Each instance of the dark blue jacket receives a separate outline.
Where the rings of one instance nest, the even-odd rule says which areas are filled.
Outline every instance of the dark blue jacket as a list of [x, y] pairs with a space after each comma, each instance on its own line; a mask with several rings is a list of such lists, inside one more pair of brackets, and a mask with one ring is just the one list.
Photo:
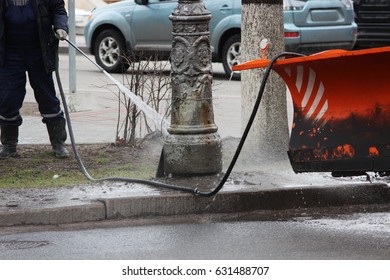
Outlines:
[[[37, 24], [39, 35], [39, 39], [42, 52], [45, 68], [48, 73], [55, 70], [56, 52], [58, 48], [58, 41], [55, 36], [53, 29], [62, 29], [68, 32], [68, 17], [65, 9], [63, 0], [29, 0], [31, 1], [37, 16]], [[4, 66], [5, 46], [5, 32], [4, 28], [5, 24], [4, 19], [5, 18], [6, 0], [0, 0], [0, 67]]]

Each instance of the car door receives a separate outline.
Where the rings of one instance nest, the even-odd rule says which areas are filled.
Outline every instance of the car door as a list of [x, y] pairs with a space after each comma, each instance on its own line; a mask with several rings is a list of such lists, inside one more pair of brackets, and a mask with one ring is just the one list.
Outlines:
[[150, 50], [155, 51], [155, 50], [170, 51], [172, 44], [172, 23], [169, 18], [173, 11], [177, 6], [177, 0], [149, 0], [148, 5], [136, 5], [131, 18], [131, 26], [135, 38], [132, 39], [135, 41], [134, 49], [138, 51], [142, 50], [146, 51]]
[[232, 14], [233, 14], [234, 4], [233, 6], [234, 2], [233, 0], [204, 0], [204, 3], [207, 9], [208, 10], [212, 13], [212, 17], [210, 23], [210, 30], [214, 30], [215, 26], [220, 22], [226, 17]]

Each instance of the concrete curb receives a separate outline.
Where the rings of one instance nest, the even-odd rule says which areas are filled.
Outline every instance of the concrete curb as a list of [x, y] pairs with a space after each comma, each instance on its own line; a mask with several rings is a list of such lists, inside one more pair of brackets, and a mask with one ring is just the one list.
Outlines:
[[74, 206], [70, 206], [36, 209], [10, 209], [4, 212], [0, 212], [0, 227], [4, 226], [27, 225], [52, 225], [74, 223], [105, 220], [105, 208], [102, 203], [94, 202], [96, 203], [91, 203]]
[[263, 210], [278, 210], [321, 207], [380, 204], [390, 203], [390, 188], [387, 184], [373, 183], [324, 187], [308, 187], [258, 191], [245, 191], [221, 192], [213, 197], [198, 197], [191, 194], [179, 193], [168, 193], [164, 195], [115, 198], [103, 198], [96, 201], [89, 201], [82, 205], [36, 209], [10, 209], [0, 212], [0, 226], [31, 225], [51, 225], [119, 219], [128, 219], [144, 217], [180, 215], [199, 214], [236, 213]]
[[301, 208], [323, 207], [347, 205], [386, 203], [390, 203], [390, 188], [385, 184], [363, 184], [361, 185], [348, 185], [333, 187], [324, 187], [294, 188], [274, 190], [254, 191], [222, 192], [214, 197], [199, 197], [188, 194], [178, 194], [155, 197], [141, 197], [109, 199], [104, 199], [100, 200], [106, 205], [106, 219], [128, 218], [132, 218], [148, 216], [160, 216], [217, 213], [229, 213], [246, 212], [260, 210], [279, 210]]

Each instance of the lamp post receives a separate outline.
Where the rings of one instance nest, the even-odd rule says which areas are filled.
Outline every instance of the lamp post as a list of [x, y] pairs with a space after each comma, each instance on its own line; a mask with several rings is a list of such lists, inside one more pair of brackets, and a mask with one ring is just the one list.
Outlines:
[[212, 68], [209, 25], [211, 14], [206, 8], [202, 0], [179, 0], [176, 8], [170, 17], [173, 25], [173, 37], [171, 57], [172, 99], [171, 125], [168, 130], [169, 134], [164, 141], [163, 151], [164, 155], [164, 174], [181, 175], [195, 175], [219, 173], [222, 169], [222, 148], [221, 139], [218, 133], [218, 127], [215, 125], [212, 100]]

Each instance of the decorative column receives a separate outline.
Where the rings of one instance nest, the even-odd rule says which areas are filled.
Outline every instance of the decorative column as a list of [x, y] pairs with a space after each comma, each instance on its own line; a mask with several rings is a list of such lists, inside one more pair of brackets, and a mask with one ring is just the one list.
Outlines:
[[169, 134], [165, 140], [163, 149], [164, 157], [164, 174], [181, 175], [215, 174], [222, 170], [222, 148], [221, 139], [217, 131], [218, 129], [214, 122], [214, 117], [212, 101], [212, 54], [210, 44], [209, 22], [212, 14], [206, 9], [202, 0], [179, 0], [178, 5], [170, 17], [173, 24], [173, 42], [171, 55], [172, 99], [171, 125], [168, 130]]

